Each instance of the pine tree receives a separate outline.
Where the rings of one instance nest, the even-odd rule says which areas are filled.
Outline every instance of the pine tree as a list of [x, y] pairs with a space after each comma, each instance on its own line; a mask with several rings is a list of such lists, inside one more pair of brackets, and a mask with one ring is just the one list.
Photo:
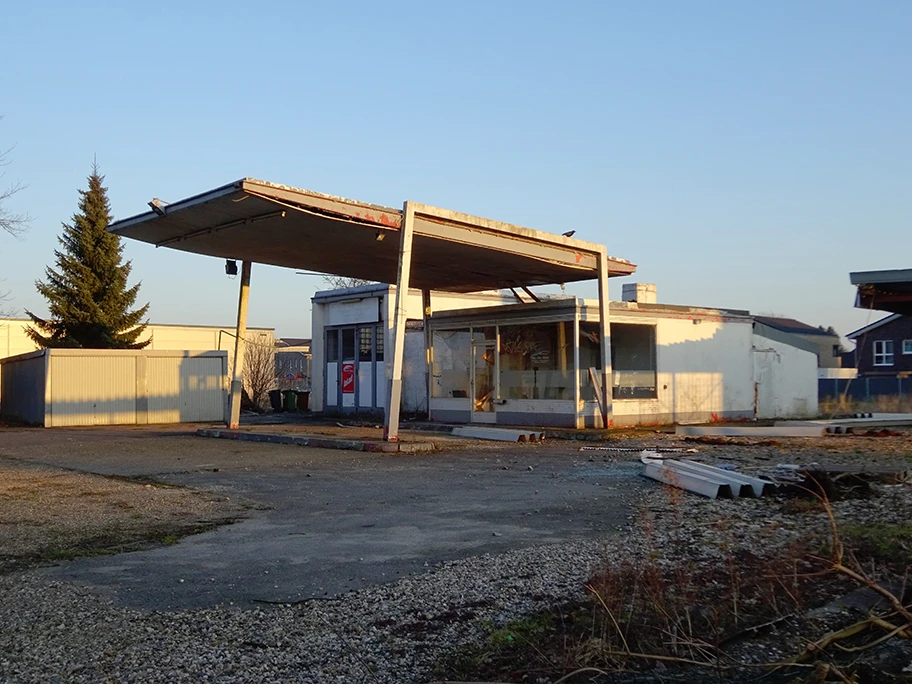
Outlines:
[[35, 325], [27, 329], [28, 334], [39, 346], [126, 349], [142, 349], [152, 340], [138, 341], [147, 326], [142, 321], [148, 310], [149, 304], [131, 311], [141, 283], [128, 288], [127, 283], [131, 270], [131, 262], [122, 263], [122, 247], [120, 237], [106, 230], [112, 218], [106, 190], [96, 162], [88, 179], [88, 190], [80, 190], [79, 211], [73, 216], [71, 224], [63, 223], [63, 233], [57, 238], [62, 248], [55, 251], [57, 270], [46, 268], [46, 282], [36, 281], [37, 291], [48, 300], [50, 315], [46, 321], [26, 310]]

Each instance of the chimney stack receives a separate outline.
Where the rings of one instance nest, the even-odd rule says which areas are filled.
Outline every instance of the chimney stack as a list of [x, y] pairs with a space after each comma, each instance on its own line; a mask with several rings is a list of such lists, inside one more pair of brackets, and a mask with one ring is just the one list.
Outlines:
[[651, 283], [626, 283], [622, 285], [622, 301], [627, 302], [633, 302], [647, 304], [657, 304], [656, 285]]

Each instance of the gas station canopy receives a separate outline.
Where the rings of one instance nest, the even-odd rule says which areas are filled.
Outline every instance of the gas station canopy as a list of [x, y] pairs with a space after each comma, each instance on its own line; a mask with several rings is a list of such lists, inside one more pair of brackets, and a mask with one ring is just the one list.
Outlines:
[[912, 315], [912, 269], [857, 272], [850, 273], [850, 281], [857, 289], [855, 306], [859, 308], [872, 309], [891, 312], [906, 315]]
[[[397, 283], [403, 211], [254, 179], [246, 178], [172, 204], [152, 201], [153, 210], [112, 224], [109, 229], [119, 235], [164, 247], [212, 256], [300, 269], [393, 284]], [[598, 258], [605, 248], [597, 244], [410, 202], [414, 212], [410, 288], [463, 292], [579, 281], [598, 278]], [[624, 260], [607, 257], [608, 277], [633, 274], [636, 266]]]

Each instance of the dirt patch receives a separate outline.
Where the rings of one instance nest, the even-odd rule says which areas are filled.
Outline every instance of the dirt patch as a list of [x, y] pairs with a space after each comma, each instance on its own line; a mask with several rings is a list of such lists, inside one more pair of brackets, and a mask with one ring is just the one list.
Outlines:
[[232, 522], [242, 515], [247, 505], [207, 493], [153, 482], [86, 474], [4, 458], [0, 458], [0, 573], [44, 563], [84, 556], [114, 553], [176, 542], [180, 537]]

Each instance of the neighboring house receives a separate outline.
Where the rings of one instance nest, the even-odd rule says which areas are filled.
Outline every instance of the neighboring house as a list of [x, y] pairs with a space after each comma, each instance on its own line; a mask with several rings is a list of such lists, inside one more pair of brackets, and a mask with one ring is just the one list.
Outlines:
[[912, 373], [912, 316], [893, 314], [848, 334], [846, 337], [856, 342], [855, 358], [859, 376], [866, 377], [893, 377]]
[[789, 318], [755, 315], [754, 320], [764, 325], [779, 331], [793, 335], [814, 345], [818, 358], [818, 368], [838, 368], [842, 366], [842, 351], [839, 335], [825, 329], [809, 325], [794, 319]]
[[[431, 421], [583, 427], [601, 425], [601, 416], [590, 381], [590, 368], [600, 369], [598, 303], [570, 298], [521, 303], [503, 292], [471, 295], [432, 292], [428, 331], [424, 330], [420, 293], [409, 296], [402, 401], [404, 411], [429, 412]], [[623, 287], [624, 302], [610, 302], [614, 425], [741, 419], [815, 416], [817, 409], [817, 348], [807, 341], [756, 322], [749, 312], [656, 304], [654, 286]], [[369, 412], [384, 408], [385, 388], [384, 349], [389, 347], [394, 286], [377, 285], [319, 293], [313, 298], [314, 364], [313, 400], [315, 412]], [[430, 335], [432, 365], [429, 376], [426, 361], [426, 333]]]
[[311, 338], [282, 338], [275, 341], [275, 358], [276, 378], [280, 388], [302, 391], [309, 391], [311, 387]]

